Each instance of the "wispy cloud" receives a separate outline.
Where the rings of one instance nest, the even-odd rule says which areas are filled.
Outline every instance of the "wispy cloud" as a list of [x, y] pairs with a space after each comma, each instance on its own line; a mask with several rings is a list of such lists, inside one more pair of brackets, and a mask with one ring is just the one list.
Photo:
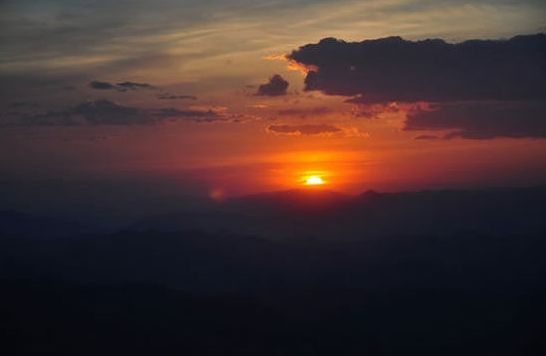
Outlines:
[[89, 87], [93, 89], [100, 90], [115, 90], [121, 92], [125, 92], [130, 90], [149, 89], [156, 89], [156, 87], [148, 83], [141, 83], [128, 81], [116, 83], [105, 82], [101, 81], [94, 80], [89, 83]]
[[0, 126], [6, 127], [29, 126], [87, 126], [110, 125], [148, 125], [157, 124], [165, 121], [186, 120], [198, 122], [235, 121], [237, 118], [230, 114], [208, 110], [181, 109], [171, 108], [140, 108], [121, 105], [108, 100], [95, 100], [81, 103], [77, 105], [60, 110], [54, 110], [38, 113], [13, 113], [3, 115], [0, 121]]

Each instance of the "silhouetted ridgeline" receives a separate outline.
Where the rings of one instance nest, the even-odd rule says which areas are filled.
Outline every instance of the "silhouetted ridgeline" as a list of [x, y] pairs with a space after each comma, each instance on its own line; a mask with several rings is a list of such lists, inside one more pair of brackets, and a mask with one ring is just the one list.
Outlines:
[[544, 187], [479, 191], [451, 191], [387, 194], [368, 192], [355, 198], [324, 191], [318, 195], [296, 191], [251, 196], [227, 202], [210, 211], [179, 212], [138, 222], [124, 231], [96, 234], [78, 224], [10, 212], [0, 214], [1, 331], [10, 354], [149, 355], [410, 355], [542, 355], [546, 350], [546, 259], [546, 199]]
[[477, 191], [432, 191], [397, 193], [380, 193], [369, 191], [357, 196], [349, 196], [329, 191], [297, 190], [260, 194], [230, 200], [212, 209], [188, 212], [187, 210], [145, 219], [134, 225], [135, 229], [171, 230], [192, 229], [212, 232], [225, 231], [277, 238], [308, 237], [342, 240], [359, 240], [396, 234], [410, 235], [415, 234], [445, 235], [467, 233], [479, 234], [542, 233], [546, 231], [546, 187], [529, 188], [496, 189]]

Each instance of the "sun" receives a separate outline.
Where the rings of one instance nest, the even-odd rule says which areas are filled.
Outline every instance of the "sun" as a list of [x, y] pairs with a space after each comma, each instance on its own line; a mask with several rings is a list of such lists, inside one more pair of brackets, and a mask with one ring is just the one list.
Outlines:
[[321, 185], [325, 184], [324, 180], [319, 176], [314, 175], [306, 178], [305, 183], [305, 185]]

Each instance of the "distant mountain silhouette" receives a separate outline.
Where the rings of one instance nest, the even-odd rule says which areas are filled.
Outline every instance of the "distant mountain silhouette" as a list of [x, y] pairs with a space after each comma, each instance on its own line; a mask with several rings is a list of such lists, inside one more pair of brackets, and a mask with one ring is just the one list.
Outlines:
[[249, 195], [228, 200], [226, 204], [244, 208], [256, 207], [274, 210], [279, 209], [297, 210], [302, 211], [308, 210], [310, 211], [319, 210], [327, 208], [329, 209], [347, 202], [351, 199], [351, 196], [330, 190], [312, 188], [308, 189], [296, 189], [284, 191], [279, 191]]
[[500, 233], [546, 233], [546, 187], [518, 188], [458, 191], [454, 190], [390, 193], [366, 192], [355, 197], [326, 190], [295, 190], [257, 194], [228, 200], [211, 209], [200, 211], [186, 211], [145, 219], [135, 224], [132, 228], [141, 229], [175, 230], [188, 228], [212, 232], [225, 231], [254, 234], [270, 237], [288, 237], [301, 236], [350, 240], [397, 234], [417, 234]]
[[[30, 271], [51, 276], [63, 276], [72, 280], [84, 280], [160, 282], [178, 288], [214, 290], [271, 289], [304, 284], [337, 286], [344, 281], [339, 276], [350, 271], [362, 275], [349, 284], [383, 285], [390, 282], [369, 271], [383, 269], [384, 275], [397, 274], [391, 281], [395, 285], [418, 270], [432, 277], [420, 280], [419, 284], [465, 281], [474, 284], [481, 268], [479, 260], [495, 258], [495, 279], [504, 281], [503, 286], [518, 282], [516, 270], [522, 266], [533, 269], [524, 259], [539, 252], [546, 242], [546, 191], [543, 187], [478, 191], [437, 191], [409, 193], [371, 193], [350, 197], [330, 192], [306, 192], [296, 191], [262, 194], [233, 200], [219, 205], [215, 211], [177, 213], [137, 224], [124, 231], [106, 234], [58, 237], [55, 231], [34, 231], [34, 236], [7, 234], [0, 241], [0, 249], [4, 255], [2, 273], [24, 275]], [[446, 269], [443, 263], [457, 264], [461, 259], [475, 270], [474, 275], [456, 277], [461, 271]], [[421, 261], [415, 271], [405, 268], [398, 270], [389, 263], [413, 265], [413, 259]], [[30, 217], [18, 218], [31, 226]], [[324, 205], [313, 207], [316, 198]], [[535, 281], [536, 276], [532, 274], [525, 281]], [[51, 233], [56, 238], [53, 243], [47, 238]], [[513, 261], [516, 265], [504, 264], [503, 260]], [[302, 207], [298, 199], [306, 199]], [[445, 273], [443, 278], [435, 273]]]

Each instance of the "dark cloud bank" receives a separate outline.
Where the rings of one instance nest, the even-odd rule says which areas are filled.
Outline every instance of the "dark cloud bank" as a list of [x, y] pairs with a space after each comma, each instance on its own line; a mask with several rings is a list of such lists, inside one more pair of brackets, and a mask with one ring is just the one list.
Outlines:
[[529, 102], [476, 102], [445, 104], [439, 105], [431, 110], [419, 110], [408, 113], [405, 130], [437, 130], [449, 129], [453, 130], [444, 138], [451, 138], [458, 137], [474, 139], [485, 139], [499, 136], [515, 138], [529, 137], [540, 138], [546, 138], [546, 103], [537, 101]]
[[481, 138], [506, 137], [546, 137], [546, 34], [517, 36], [507, 40], [473, 40], [452, 44], [439, 39], [430, 39], [422, 41], [410, 41], [395, 37], [357, 42], [346, 42], [328, 37], [315, 44], [308, 44], [292, 52], [288, 58], [306, 66], [311, 69], [305, 79], [305, 90], [319, 90], [327, 94], [347, 96], [349, 102], [366, 105], [393, 102], [415, 103], [424, 101], [434, 103], [433, 110], [414, 110], [407, 118], [405, 130], [453, 130], [447, 137]]

